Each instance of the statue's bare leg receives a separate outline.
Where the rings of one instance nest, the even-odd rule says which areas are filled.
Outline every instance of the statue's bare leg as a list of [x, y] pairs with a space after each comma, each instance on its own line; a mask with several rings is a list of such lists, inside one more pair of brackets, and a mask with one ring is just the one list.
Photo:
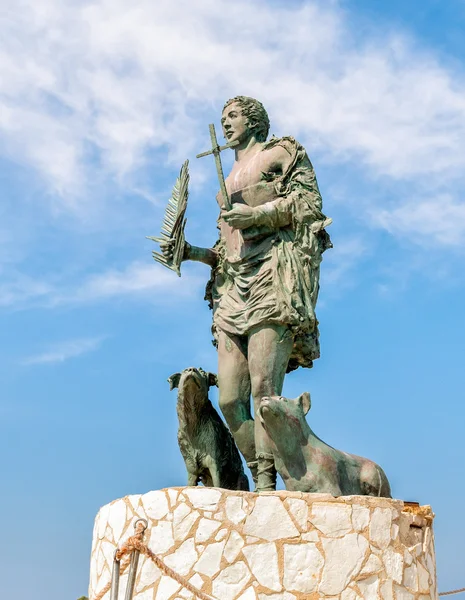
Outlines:
[[293, 346], [293, 337], [289, 329], [284, 326], [265, 326], [254, 330], [249, 336], [248, 351], [248, 361], [255, 418], [255, 434], [256, 454], [258, 461], [258, 478], [257, 491], [275, 489], [276, 481], [276, 473], [274, 466], [271, 441], [257, 416], [257, 412], [262, 398], [271, 395], [281, 395], [286, 371]]
[[253, 463], [255, 459], [254, 424], [252, 417], [250, 405], [250, 393], [251, 389], [247, 356], [247, 339], [229, 335], [222, 331], [218, 331], [218, 371], [219, 405], [240, 451], [248, 463]]

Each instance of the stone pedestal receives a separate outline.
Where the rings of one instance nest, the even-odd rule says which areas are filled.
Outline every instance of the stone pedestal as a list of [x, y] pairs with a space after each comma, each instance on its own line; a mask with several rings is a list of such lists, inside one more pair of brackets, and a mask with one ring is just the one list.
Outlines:
[[[217, 600], [293, 600], [330, 598], [344, 600], [436, 600], [437, 594], [431, 508], [405, 506], [402, 501], [360, 496], [334, 498], [325, 494], [306, 494], [282, 491], [259, 494], [198, 487], [174, 488], [126, 497], [103, 507], [96, 518], [93, 538], [89, 595], [90, 600], [109, 582], [115, 547], [133, 533], [133, 523], [138, 517], [147, 518], [149, 525], [145, 539], [149, 546], [169, 567]], [[192, 598], [192, 594], [164, 574], [145, 556], [140, 557], [134, 600], [170, 600]], [[121, 579], [120, 600], [124, 599], [126, 576]], [[109, 592], [103, 600], [109, 600]]]

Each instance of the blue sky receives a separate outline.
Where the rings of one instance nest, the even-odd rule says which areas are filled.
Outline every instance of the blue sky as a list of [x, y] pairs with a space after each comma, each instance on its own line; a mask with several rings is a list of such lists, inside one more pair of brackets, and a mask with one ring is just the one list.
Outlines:
[[[287, 378], [284, 393], [293, 397], [308, 389], [314, 402], [308, 419], [315, 431], [334, 446], [375, 459], [388, 473], [395, 497], [432, 504], [436, 516], [436, 542], [440, 590], [463, 586], [464, 523], [460, 516], [464, 493], [463, 382], [464, 339], [465, 141], [464, 3], [460, 0], [277, 2], [202, 0], [194, 5], [187, 0], [64, 2], [23, 0], [2, 10], [0, 52], [0, 179], [3, 199], [0, 204], [0, 450], [2, 458], [2, 532], [9, 544], [0, 550], [5, 596], [13, 600], [77, 598], [86, 592], [93, 519], [100, 506], [120, 496], [185, 483], [184, 467], [176, 443], [175, 394], [169, 392], [166, 378], [190, 364], [216, 371], [216, 353], [210, 342], [211, 316], [202, 298], [208, 271], [203, 265], [184, 264], [182, 279], [153, 263], [146, 235], [157, 235], [167, 197], [182, 162], [190, 158], [191, 182], [187, 232], [189, 242], [209, 247], [216, 239], [216, 177], [212, 159], [195, 160], [195, 155], [208, 147], [208, 122], [218, 123], [223, 102], [238, 93], [257, 97], [267, 106], [275, 135], [293, 134], [304, 144], [315, 166], [335, 247], [323, 257], [319, 311], [322, 357], [311, 371], [301, 369]], [[225, 156], [225, 170], [233, 158]]]

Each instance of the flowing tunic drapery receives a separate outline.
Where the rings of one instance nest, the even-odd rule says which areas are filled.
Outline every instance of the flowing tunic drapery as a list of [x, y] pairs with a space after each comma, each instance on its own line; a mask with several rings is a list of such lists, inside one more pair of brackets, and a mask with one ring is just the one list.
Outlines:
[[319, 289], [319, 273], [322, 254], [332, 244], [324, 228], [332, 222], [322, 212], [322, 200], [312, 165], [303, 147], [291, 137], [275, 138], [264, 144], [259, 154], [280, 144], [290, 155], [290, 164], [284, 173], [262, 172], [260, 183], [231, 195], [232, 204], [242, 202], [257, 207], [260, 212], [259, 225], [242, 230], [234, 230], [219, 218], [220, 237], [215, 247], [218, 254], [218, 261], [207, 288], [206, 298], [213, 310], [213, 332], [216, 338], [219, 329], [230, 335], [245, 336], [258, 327], [269, 325], [285, 325], [294, 338], [294, 346], [288, 367], [288, 372], [301, 366], [309, 368], [320, 354], [318, 325], [315, 310]]

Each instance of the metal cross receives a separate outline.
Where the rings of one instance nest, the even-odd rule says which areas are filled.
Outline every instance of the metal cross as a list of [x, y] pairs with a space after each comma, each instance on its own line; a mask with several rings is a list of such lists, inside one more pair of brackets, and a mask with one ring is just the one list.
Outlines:
[[212, 154], [215, 156], [215, 160], [219, 183], [224, 201], [224, 208], [229, 211], [232, 207], [226, 188], [224, 176], [220, 156], [220, 152], [226, 149], [231, 148], [239, 144], [238, 140], [232, 142], [228, 144], [221, 146], [218, 145], [214, 124], [210, 124], [209, 127], [212, 145], [212, 149], [197, 155], [197, 159]]

